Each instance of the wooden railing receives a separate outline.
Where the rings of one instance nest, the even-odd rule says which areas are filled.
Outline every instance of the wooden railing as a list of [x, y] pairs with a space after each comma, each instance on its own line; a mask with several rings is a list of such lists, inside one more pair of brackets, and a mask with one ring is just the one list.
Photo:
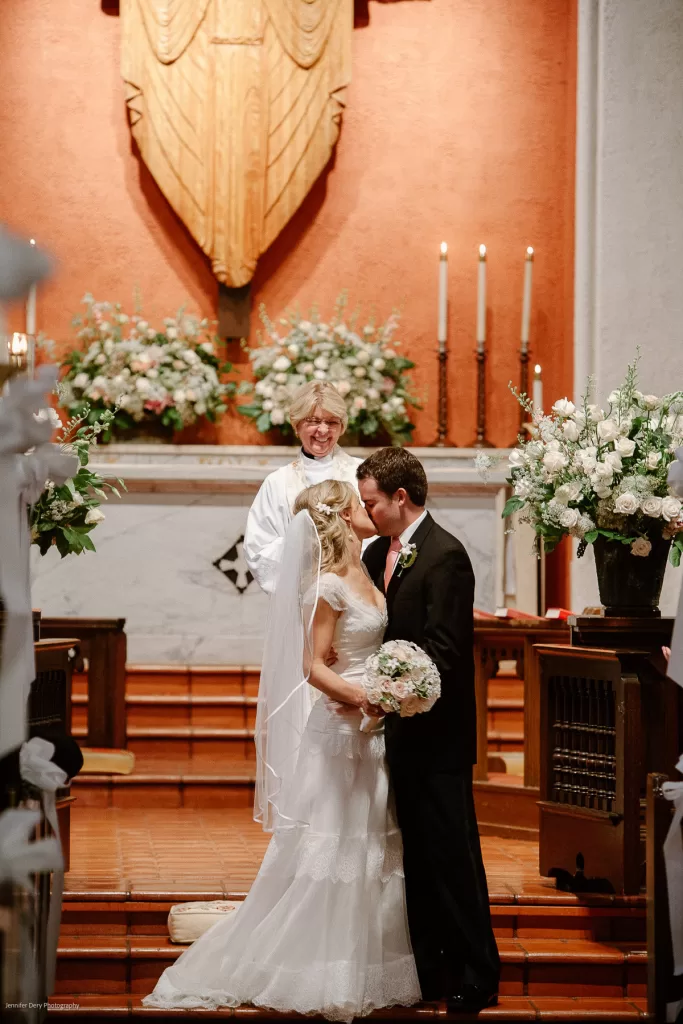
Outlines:
[[87, 659], [88, 685], [87, 735], [86, 746], [91, 747], [123, 748], [126, 744], [125, 675], [126, 668], [127, 642], [125, 631], [125, 619], [98, 619], [41, 617], [40, 622], [40, 639], [68, 636], [78, 637], [82, 665]]
[[642, 809], [645, 805], [647, 773], [666, 770], [678, 758], [679, 742], [677, 694], [666, 684], [661, 649], [670, 637], [671, 620], [627, 620], [581, 617], [571, 621], [571, 646], [541, 645], [537, 649], [541, 670], [541, 753], [539, 858], [541, 875], [555, 875], [561, 887], [586, 891], [599, 890], [636, 895], [645, 883]]
[[541, 642], [559, 644], [569, 643], [569, 631], [566, 625], [555, 620], [525, 620], [507, 619], [479, 621], [475, 620], [475, 682], [477, 709], [477, 761], [474, 772], [474, 780], [485, 781], [488, 777], [488, 753], [487, 720], [489, 681], [495, 677], [502, 661], [516, 661], [518, 677], [524, 680], [524, 786], [538, 788], [540, 780], [540, 685], [539, 668], [535, 645]]

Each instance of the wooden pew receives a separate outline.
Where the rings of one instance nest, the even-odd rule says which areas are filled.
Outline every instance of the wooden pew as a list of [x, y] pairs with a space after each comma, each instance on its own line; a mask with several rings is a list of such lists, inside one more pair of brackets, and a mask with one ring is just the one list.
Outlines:
[[87, 659], [88, 669], [88, 728], [86, 746], [100, 748], [124, 748], [126, 744], [125, 676], [127, 652], [127, 641], [124, 629], [125, 619], [98, 619], [41, 617], [40, 622], [40, 638], [58, 638], [64, 636], [78, 636], [82, 664]]

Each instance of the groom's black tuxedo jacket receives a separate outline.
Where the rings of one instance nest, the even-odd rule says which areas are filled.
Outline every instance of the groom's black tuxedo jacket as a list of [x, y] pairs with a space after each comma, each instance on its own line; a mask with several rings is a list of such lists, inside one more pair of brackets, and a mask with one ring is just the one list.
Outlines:
[[[417, 547], [417, 556], [412, 566], [394, 571], [386, 594], [388, 619], [384, 640], [403, 639], [414, 642], [433, 659], [441, 675], [441, 695], [431, 710], [407, 719], [391, 713], [385, 720], [387, 758], [392, 772], [405, 769], [419, 771], [422, 765], [431, 772], [463, 770], [476, 762], [476, 717], [474, 677], [473, 628], [474, 576], [470, 560], [462, 544], [427, 515], [409, 541]], [[384, 592], [384, 570], [391, 538], [381, 537], [367, 548], [364, 561], [375, 584]]]

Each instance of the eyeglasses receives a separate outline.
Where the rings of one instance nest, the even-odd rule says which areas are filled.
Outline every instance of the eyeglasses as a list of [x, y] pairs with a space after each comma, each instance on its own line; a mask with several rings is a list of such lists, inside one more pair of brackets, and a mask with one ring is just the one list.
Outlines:
[[322, 426], [328, 427], [330, 431], [333, 431], [341, 428], [342, 424], [341, 420], [337, 419], [324, 420], [316, 418], [305, 418], [302, 423], [309, 428], [318, 428]]

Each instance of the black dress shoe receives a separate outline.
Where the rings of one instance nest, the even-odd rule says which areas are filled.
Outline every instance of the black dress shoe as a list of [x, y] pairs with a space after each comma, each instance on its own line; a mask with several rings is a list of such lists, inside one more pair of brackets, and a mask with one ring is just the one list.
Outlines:
[[447, 998], [447, 1008], [449, 1013], [477, 1013], [488, 1007], [495, 1006], [498, 1001], [498, 993], [473, 984], [464, 984], [452, 995]]

